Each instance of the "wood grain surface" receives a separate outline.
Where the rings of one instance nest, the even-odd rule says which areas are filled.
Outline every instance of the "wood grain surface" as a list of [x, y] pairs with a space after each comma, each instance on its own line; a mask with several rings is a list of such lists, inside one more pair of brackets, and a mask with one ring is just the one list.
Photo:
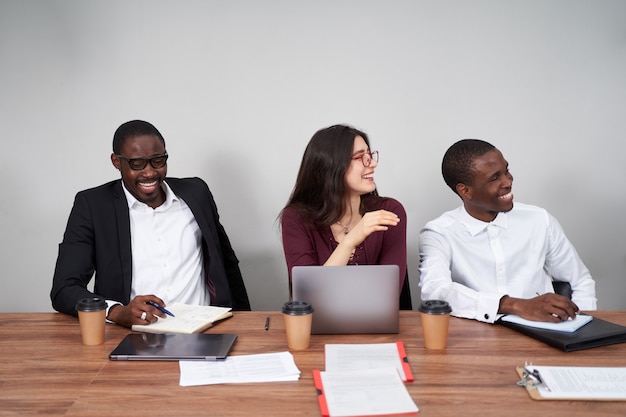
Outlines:
[[[429, 351], [423, 347], [420, 314], [416, 311], [401, 311], [400, 334], [372, 335], [312, 335], [310, 349], [292, 354], [302, 374], [298, 382], [216, 385], [179, 387], [180, 370], [177, 362], [144, 362], [110, 361], [107, 356], [130, 330], [107, 323], [105, 344], [98, 346], [84, 346], [81, 342], [79, 323], [76, 318], [56, 313], [0, 313], [0, 416], [32, 415], [101, 416], [177, 416], [321, 416], [311, 374], [312, 369], [324, 369], [324, 345], [328, 343], [381, 343], [403, 340], [415, 380], [406, 386], [419, 408], [421, 417], [528, 416], [572, 417], [593, 415], [623, 417], [626, 413], [626, 402], [562, 401], [533, 401], [524, 388], [515, 385], [519, 378], [514, 369], [527, 361], [537, 365], [592, 366], [626, 366], [626, 343], [574, 352], [565, 353], [502, 326], [451, 317], [447, 350]], [[235, 312], [233, 316], [206, 332], [238, 333], [239, 337], [231, 355], [287, 351], [283, 319], [280, 312]], [[596, 311], [592, 315], [626, 326], [626, 311]], [[270, 316], [270, 329], [265, 331], [265, 320]]]

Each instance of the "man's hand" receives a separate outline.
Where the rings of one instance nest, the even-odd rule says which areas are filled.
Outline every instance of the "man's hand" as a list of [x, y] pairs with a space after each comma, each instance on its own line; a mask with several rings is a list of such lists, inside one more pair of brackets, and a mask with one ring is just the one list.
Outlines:
[[502, 297], [498, 313], [505, 314], [514, 314], [526, 319], [534, 321], [555, 322], [565, 321], [569, 318], [575, 318], [576, 314], [579, 310], [577, 305], [567, 298], [556, 294], [549, 293], [529, 299], [514, 298], [507, 296]]
[[157, 321], [159, 317], [165, 318], [166, 314], [155, 308], [146, 302], [151, 301], [161, 306], [165, 306], [164, 302], [160, 298], [153, 295], [146, 295], [144, 296], [137, 296], [127, 305], [116, 305], [111, 307], [109, 311], [108, 320], [112, 321], [118, 324], [126, 327], [130, 327], [134, 324], [149, 324]]

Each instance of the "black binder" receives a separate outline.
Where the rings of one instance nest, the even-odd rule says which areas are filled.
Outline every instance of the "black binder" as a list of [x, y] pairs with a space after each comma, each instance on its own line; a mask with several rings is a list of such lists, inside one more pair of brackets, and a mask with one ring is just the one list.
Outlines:
[[541, 329], [503, 321], [499, 319], [498, 323], [504, 326], [512, 329], [557, 348], [567, 352], [626, 342], [626, 327], [594, 317], [590, 322], [572, 333], [550, 330]]

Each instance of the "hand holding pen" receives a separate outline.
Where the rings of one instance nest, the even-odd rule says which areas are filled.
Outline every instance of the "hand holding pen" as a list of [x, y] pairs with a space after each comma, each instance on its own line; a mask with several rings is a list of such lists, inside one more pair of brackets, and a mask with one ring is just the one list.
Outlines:
[[160, 305], [165, 303], [158, 297], [154, 295], [138, 295], [132, 299], [126, 306], [121, 303], [115, 303], [110, 307], [107, 319], [113, 322], [126, 327], [130, 327], [135, 324], [141, 324], [143, 325], [156, 322], [160, 318], [164, 318], [168, 315], [172, 317], [175, 315]]
[[148, 304], [156, 308], [162, 312], [172, 317], [175, 317], [174, 314], [169, 311], [163, 307], [162, 307], [153, 301], [147, 301], [147, 305]]
[[528, 320], [550, 322], [558, 322], [567, 320], [570, 318], [575, 319], [577, 313], [579, 309], [575, 303], [565, 297], [552, 293], [547, 293], [533, 298], [528, 299], [516, 298], [508, 296], [501, 297], [498, 313], [507, 314], [515, 314]]

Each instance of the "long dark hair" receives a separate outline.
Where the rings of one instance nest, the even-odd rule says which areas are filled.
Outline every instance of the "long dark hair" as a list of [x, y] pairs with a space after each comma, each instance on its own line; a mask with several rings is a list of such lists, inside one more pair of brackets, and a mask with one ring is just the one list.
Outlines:
[[[327, 227], [340, 220], [344, 210], [345, 198], [348, 192], [345, 180], [345, 175], [351, 163], [355, 137], [361, 136], [369, 148], [370, 144], [368, 137], [365, 133], [347, 125], [335, 125], [317, 131], [310, 140], [304, 153], [293, 191], [285, 208], [290, 207], [297, 211], [309, 227], [314, 228]], [[360, 215], [372, 210], [379, 205], [378, 191], [374, 191], [361, 196]]]

